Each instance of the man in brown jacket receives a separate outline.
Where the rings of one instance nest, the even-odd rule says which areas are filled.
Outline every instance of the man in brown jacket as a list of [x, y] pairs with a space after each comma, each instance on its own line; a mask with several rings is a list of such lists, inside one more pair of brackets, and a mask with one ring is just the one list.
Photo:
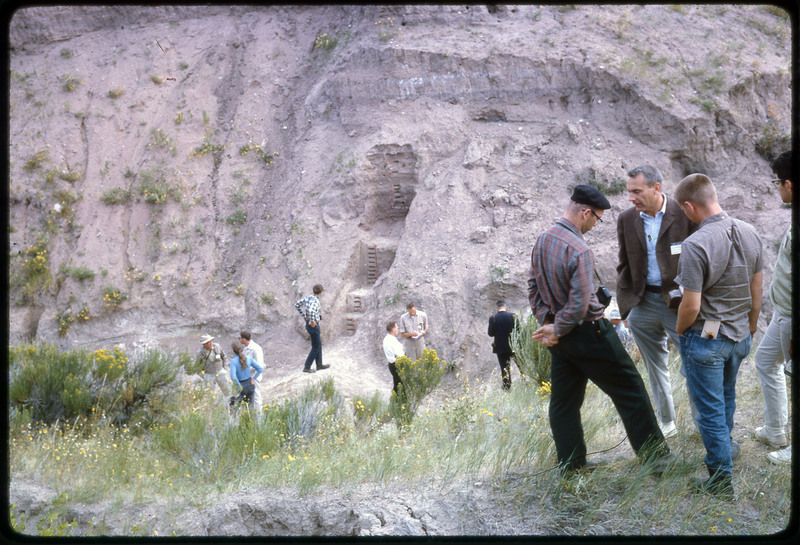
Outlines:
[[667, 363], [668, 357], [667, 339], [669, 335], [677, 347], [678, 337], [675, 330], [677, 303], [670, 308], [670, 291], [675, 295], [678, 288], [675, 279], [682, 241], [698, 227], [685, 216], [676, 201], [662, 193], [662, 176], [655, 167], [643, 165], [628, 171], [627, 189], [632, 206], [620, 214], [617, 224], [619, 257], [616, 297], [622, 319], [626, 319], [643, 358], [648, 375], [654, 404], [662, 432], [666, 438], [676, 434], [675, 411]]

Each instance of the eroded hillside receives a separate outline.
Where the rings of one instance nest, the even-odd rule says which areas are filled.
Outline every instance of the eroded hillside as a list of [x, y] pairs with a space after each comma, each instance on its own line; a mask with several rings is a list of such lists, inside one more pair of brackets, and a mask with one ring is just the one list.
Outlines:
[[390, 384], [378, 346], [386, 320], [397, 319], [410, 299], [427, 312], [433, 325], [429, 342], [444, 359], [482, 374], [494, 368], [484, 326], [496, 298], [505, 297], [513, 309], [524, 308], [528, 255], [537, 235], [559, 216], [574, 183], [595, 183], [611, 193], [610, 219], [588, 234], [604, 282], [613, 286], [616, 255], [615, 216], [627, 207], [625, 192], [614, 194], [629, 167], [648, 162], [663, 170], [667, 193], [688, 172], [706, 172], [716, 181], [725, 210], [757, 225], [766, 242], [767, 282], [779, 238], [790, 216], [770, 187], [769, 157], [787, 143], [791, 101], [789, 20], [780, 10], [764, 6], [416, 6], [194, 7], [36, 7], [16, 11], [10, 23], [9, 311], [11, 343], [33, 340], [67, 346], [160, 345], [194, 349], [199, 333], [210, 332], [225, 342], [246, 326], [265, 349], [277, 381], [298, 371], [307, 346], [293, 304], [317, 282], [325, 285], [323, 340], [332, 355], [376, 378], [349, 383], [353, 391]]

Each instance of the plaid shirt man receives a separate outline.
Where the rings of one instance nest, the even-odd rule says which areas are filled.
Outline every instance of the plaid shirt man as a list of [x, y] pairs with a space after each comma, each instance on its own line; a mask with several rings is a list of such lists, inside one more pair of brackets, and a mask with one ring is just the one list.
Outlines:
[[319, 323], [321, 319], [320, 308], [321, 310], [320, 302], [317, 296], [312, 294], [312, 295], [307, 296], [296, 302], [295, 307], [299, 313], [304, 318], [306, 322], [312, 322]]
[[531, 272], [528, 284], [528, 296], [531, 307], [540, 324], [553, 323], [556, 335], [561, 338], [585, 320], [593, 321], [603, 317], [604, 309], [595, 296], [592, 280], [594, 268], [594, 256], [579, 230], [568, 220], [561, 218], [556, 224], [544, 232], [538, 239], [532, 252], [531, 261]]

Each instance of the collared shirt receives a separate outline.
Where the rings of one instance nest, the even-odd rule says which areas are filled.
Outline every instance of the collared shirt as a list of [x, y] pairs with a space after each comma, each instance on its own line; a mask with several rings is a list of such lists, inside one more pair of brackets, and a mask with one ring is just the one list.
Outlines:
[[226, 357], [221, 347], [218, 343], [212, 343], [212, 348], [210, 351], [201, 346], [196, 357], [196, 360], [204, 365], [203, 370], [206, 374], [213, 374], [225, 367]]
[[402, 343], [398, 340], [396, 336], [387, 333], [383, 340], [383, 349], [388, 362], [390, 363], [394, 363], [398, 357], [405, 355]]
[[792, 316], [792, 226], [790, 224], [781, 242], [775, 266], [773, 270], [773, 278], [770, 286], [769, 293], [770, 300], [778, 313], [787, 316]]
[[264, 364], [263, 351], [262, 347], [255, 342], [251, 340], [248, 345], [244, 347], [244, 351], [245, 355], [250, 357], [257, 362], [264, 368]]
[[646, 285], [661, 286], [662, 281], [661, 275], [656, 255], [656, 245], [662, 222], [666, 210], [667, 198], [663, 195], [663, 203], [661, 209], [656, 213], [654, 217], [644, 212], [640, 212], [640, 216], [643, 220], [647, 254], [647, 270]]
[[263, 351], [262, 347], [255, 342], [251, 340], [248, 345], [244, 347], [245, 355], [252, 357], [256, 361], [263, 366], [264, 364]]
[[320, 302], [317, 296], [312, 294], [312, 295], [307, 296], [296, 302], [295, 307], [307, 323], [313, 321], [318, 323], [321, 319], [320, 308]]
[[565, 335], [584, 320], [594, 321], [603, 317], [604, 309], [597, 299], [593, 285], [592, 276], [594, 269], [594, 256], [577, 227], [562, 217], [556, 224], [548, 229], [538, 238], [531, 255], [531, 269], [528, 285], [528, 296], [531, 308], [540, 324], [544, 324], [548, 313], [554, 315], [555, 334], [560, 337]]
[[256, 380], [263, 370], [263, 367], [249, 356], [244, 356], [246, 359], [246, 364], [243, 370], [240, 363], [240, 356], [235, 356], [230, 363], [230, 375], [233, 380], [240, 385], [251, 378], [251, 374], [250, 370], [251, 368], [256, 370], [256, 374], [252, 378]]
[[428, 322], [426, 313], [418, 309], [413, 317], [408, 311], [401, 316], [399, 327], [400, 333], [413, 333], [418, 334], [428, 329]]
[[701, 307], [693, 328], [700, 328], [705, 320], [717, 320], [721, 322], [719, 333], [739, 343], [750, 335], [748, 314], [752, 307], [752, 295], [750, 291], [750, 283], [754, 275], [762, 270], [762, 241], [753, 226], [743, 221], [731, 218], [723, 212], [709, 217], [701, 222], [699, 229], [683, 242], [676, 281], [686, 289], [701, 293]]

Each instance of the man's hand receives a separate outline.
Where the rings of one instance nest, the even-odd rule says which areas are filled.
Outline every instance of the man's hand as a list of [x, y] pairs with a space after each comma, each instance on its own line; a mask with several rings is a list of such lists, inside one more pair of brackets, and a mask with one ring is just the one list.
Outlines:
[[534, 332], [532, 336], [533, 340], [541, 343], [547, 347], [555, 346], [558, 342], [558, 337], [555, 333], [553, 324], [549, 324], [543, 326]]
[[316, 324], [317, 325], [315, 321], [310, 321], [309, 324], [311, 328], [316, 328]]

